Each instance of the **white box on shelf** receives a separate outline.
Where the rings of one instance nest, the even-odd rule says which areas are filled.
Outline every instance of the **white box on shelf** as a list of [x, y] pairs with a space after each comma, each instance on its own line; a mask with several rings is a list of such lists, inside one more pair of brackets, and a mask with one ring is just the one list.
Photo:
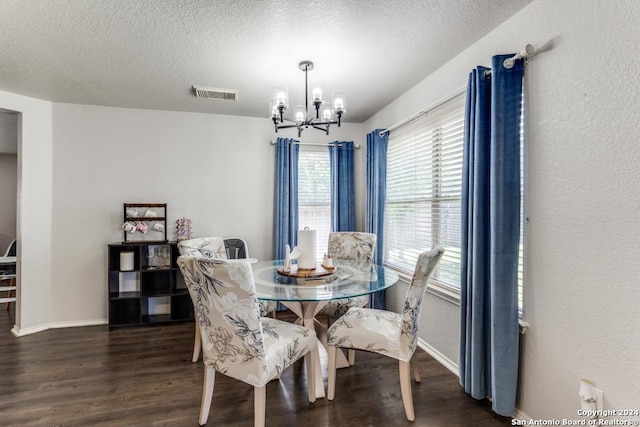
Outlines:
[[122, 251], [120, 254], [120, 271], [130, 271], [134, 270], [134, 252], [132, 251]]

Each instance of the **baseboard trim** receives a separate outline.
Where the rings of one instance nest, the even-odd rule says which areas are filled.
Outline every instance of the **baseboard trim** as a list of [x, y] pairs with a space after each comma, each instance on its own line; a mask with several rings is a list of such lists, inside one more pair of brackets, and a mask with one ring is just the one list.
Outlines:
[[534, 419], [520, 410], [521, 409], [516, 408], [514, 416], [514, 419], [523, 420], [531, 420]]
[[92, 326], [101, 325], [106, 325], [107, 321], [104, 319], [96, 319], [92, 320], [79, 321], [59, 322], [53, 322], [35, 326], [27, 328], [19, 328], [15, 325], [11, 330], [11, 332], [14, 336], [19, 337], [28, 335], [44, 331], [50, 329], [64, 328], [75, 327]]
[[[455, 375], [459, 378], [459, 366], [433, 347], [423, 340], [419, 338], [417, 346], [420, 348], [432, 357], [442, 365], [449, 370]], [[521, 420], [530, 420], [533, 418], [516, 408], [515, 409], [515, 413], [513, 418]]]
[[424, 351], [446, 368], [459, 377], [459, 366], [443, 354], [434, 348], [425, 341], [419, 338], [418, 339], [418, 347]]

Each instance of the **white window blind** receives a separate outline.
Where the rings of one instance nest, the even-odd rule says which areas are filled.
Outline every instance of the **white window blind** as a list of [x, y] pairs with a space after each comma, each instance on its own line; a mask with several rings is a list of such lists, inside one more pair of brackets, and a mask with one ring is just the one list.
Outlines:
[[[437, 284], [460, 289], [461, 199], [461, 184], [463, 153], [465, 94], [460, 94], [424, 115], [393, 131], [389, 134], [387, 173], [387, 193], [385, 217], [385, 237], [384, 260], [386, 264], [409, 274], [413, 273], [418, 254], [439, 243], [446, 251], [431, 279]], [[521, 110], [521, 209], [518, 284], [518, 300], [521, 309], [523, 301], [523, 244], [524, 228], [524, 104]]]
[[331, 198], [330, 175], [330, 163], [329, 152], [327, 148], [320, 150], [309, 147], [300, 146], [298, 172], [298, 193], [299, 229], [307, 228], [316, 230], [316, 253], [319, 263], [327, 251], [328, 245], [328, 237], [331, 225]]
[[460, 287], [460, 222], [461, 176], [463, 156], [464, 116], [464, 94], [461, 94], [390, 133], [388, 147], [387, 182], [385, 221], [385, 262], [389, 265], [412, 274], [419, 254], [437, 244], [445, 247], [445, 253], [432, 277], [434, 281], [456, 288]]

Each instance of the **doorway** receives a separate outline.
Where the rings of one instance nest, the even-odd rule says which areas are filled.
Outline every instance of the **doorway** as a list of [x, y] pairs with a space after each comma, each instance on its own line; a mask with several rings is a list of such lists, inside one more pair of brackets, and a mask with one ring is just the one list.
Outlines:
[[[11, 244], [17, 237], [17, 176], [18, 164], [17, 156], [18, 134], [18, 113], [0, 108], [0, 256], [8, 255]], [[9, 324], [14, 325], [17, 304], [13, 302], [4, 302], [0, 307], [0, 315], [9, 317]], [[6, 288], [14, 287], [17, 279], [11, 280], [11, 267], [5, 271], [9, 275], [1, 276], [6, 280], [0, 280], [0, 288]], [[16, 297], [16, 291], [12, 289], [0, 291], [0, 298]]]

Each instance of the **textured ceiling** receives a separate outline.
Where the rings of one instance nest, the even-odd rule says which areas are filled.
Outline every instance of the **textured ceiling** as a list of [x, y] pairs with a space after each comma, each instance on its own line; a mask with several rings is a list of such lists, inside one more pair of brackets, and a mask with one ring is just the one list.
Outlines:
[[[273, 83], [288, 84], [292, 104], [304, 104], [304, 74], [297, 68], [300, 60], [313, 60], [316, 68], [308, 74], [310, 81], [323, 81], [327, 92], [340, 88], [348, 92], [346, 122], [362, 122], [525, 6], [532, 0], [311, 0], [307, 1], [223, 0], [0, 0], [0, 90], [57, 102], [267, 117]], [[194, 98], [192, 85], [239, 90], [238, 102]]]

